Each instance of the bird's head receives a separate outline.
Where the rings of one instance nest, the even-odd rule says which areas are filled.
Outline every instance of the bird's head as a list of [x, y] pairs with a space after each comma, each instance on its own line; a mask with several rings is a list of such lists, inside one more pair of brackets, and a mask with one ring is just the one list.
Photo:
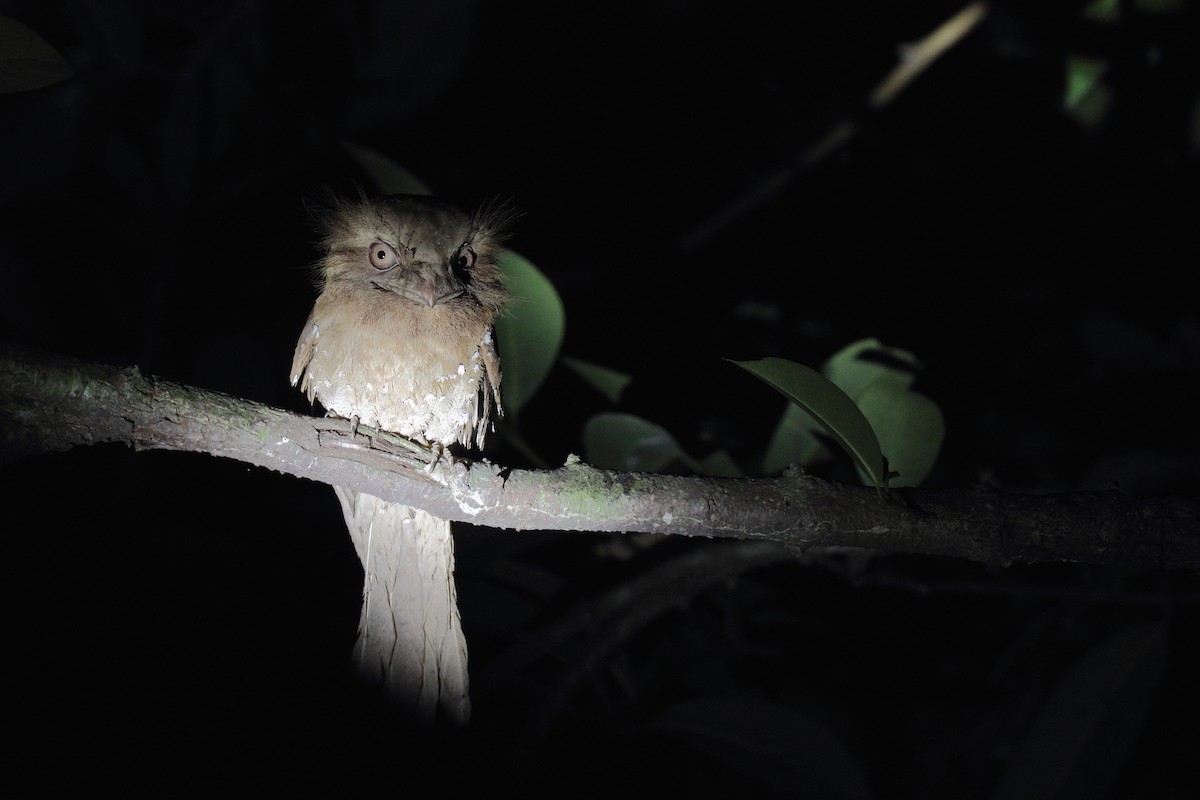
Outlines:
[[472, 216], [429, 196], [393, 195], [371, 200], [348, 201], [337, 200], [316, 215], [326, 254], [319, 267], [325, 291], [344, 293], [381, 292], [398, 301], [430, 309], [447, 305], [474, 306], [494, 314], [506, 299], [498, 259], [505, 225], [513, 215], [505, 206], [489, 206]]

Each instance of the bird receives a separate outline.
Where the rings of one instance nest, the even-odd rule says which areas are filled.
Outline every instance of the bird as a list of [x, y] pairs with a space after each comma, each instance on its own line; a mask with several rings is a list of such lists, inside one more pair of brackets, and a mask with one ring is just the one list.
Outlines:
[[[435, 460], [453, 449], [483, 448], [486, 435], [502, 412], [500, 365], [494, 325], [508, 297], [499, 258], [513, 212], [507, 203], [490, 203], [471, 214], [431, 196], [389, 195], [372, 198], [361, 193], [356, 200], [333, 196], [312, 210], [322, 256], [315, 266], [318, 295], [296, 345], [289, 381], [331, 416], [351, 420], [353, 436], [361, 424], [405, 437], [430, 450]], [[440, 710], [452, 724], [466, 725], [471, 713], [466, 643], [459, 614], [454, 574], [454, 544], [449, 521], [412, 507], [341, 487], [334, 488], [365, 576], [353, 662], [360, 679], [379, 687], [390, 702], [419, 723], [433, 724]]]

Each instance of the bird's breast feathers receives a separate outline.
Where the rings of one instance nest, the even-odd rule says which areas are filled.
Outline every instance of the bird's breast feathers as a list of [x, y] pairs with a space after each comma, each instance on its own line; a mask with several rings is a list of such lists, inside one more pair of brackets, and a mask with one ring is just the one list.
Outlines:
[[322, 317], [316, 308], [298, 348], [292, 375], [311, 400], [315, 397], [332, 414], [417, 439], [446, 444], [483, 444], [475, 429], [487, 423], [486, 393], [492, 390], [487, 366], [493, 357], [491, 326], [477, 326], [471, 334], [454, 326], [442, 327], [440, 335], [415, 335], [407, 321], [390, 324], [384, 320], [361, 321], [337, 315]]

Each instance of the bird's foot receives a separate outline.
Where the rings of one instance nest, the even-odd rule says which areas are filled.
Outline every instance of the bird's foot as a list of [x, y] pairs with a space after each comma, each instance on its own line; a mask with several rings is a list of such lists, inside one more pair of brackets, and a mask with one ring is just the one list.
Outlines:
[[428, 463], [424, 470], [428, 473], [432, 473], [435, 468], [440, 464], [443, 459], [449, 457], [448, 452], [442, 443], [438, 442], [433, 442], [429, 448], [433, 456], [432, 460]]

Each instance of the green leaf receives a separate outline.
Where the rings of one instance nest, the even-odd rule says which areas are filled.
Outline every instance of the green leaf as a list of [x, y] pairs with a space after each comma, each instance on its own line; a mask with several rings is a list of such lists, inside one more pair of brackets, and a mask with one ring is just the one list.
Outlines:
[[[822, 373], [855, 403], [871, 425], [892, 474], [900, 474], [900, 481], [890, 480], [888, 485], [916, 486], [928, 475], [940, 450], [945, 431], [943, 416], [931, 399], [910, 390], [921, 364], [911, 352], [883, 345], [878, 339], [868, 338], [844, 347], [825, 362]], [[817, 434], [821, 426], [799, 406], [790, 403], [774, 433], [763, 460], [763, 473], [776, 474], [792, 463], [811, 465], [829, 457], [829, 452]], [[874, 480], [860, 467], [860, 477], [866, 482]]]
[[583, 427], [584, 460], [596, 467], [625, 471], [660, 472], [673, 464], [678, 465], [694, 473], [722, 477], [743, 477], [742, 472], [724, 449], [715, 451], [701, 461], [695, 460], [685, 452], [671, 433], [661, 426], [632, 414], [617, 412], [607, 412], [592, 416]]
[[932, 468], [944, 437], [944, 423], [939, 407], [926, 397], [910, 390], [922, 365], [912, 352], [884, 345], [877, 339], [867, 338], [843, 348], [825, 363], [822, 372], [850, 396], [872, 425], [892, 474], [889, 486], [915, 486], [920, 484]]
[[621, 395], [632, 379], [629, 375], [594, 363], [571, 357], [563, 357], [563, 364], [578, 374], [581, 378], [613, 403], [619, 403]]
[[839, 387], [811, 368], [780, 358], [771, 357], [755, 361], [733, 362], [773, 387], [812, 416], [849, 455], [879, 489], [887, 488], [887, 467], [876, 435], [871, 425], [850, 397]]
[[711, 453], [697, 464], [698, 470], [702, 474], [715, 477], [726, 477], [735, 478], [744, 476], [742, 471], [727, 451], [721, 449]]
[[808, 466], [828, 460], [832, 454], [816, 434], [820, 426], [796, 403], [788, 402], [769, 443], [763, 459], [762, 470], [764, 474], [777, 474], [793, 463]]
[[584, 425], [583, 434], [585, 460], [596, 467], [626, 471], [659, 472], [672, 463], [682, 463], [692, 469], [696, 466], [666, 429], [637, 416], [625, 413], [603, 413], [592, 416]]
[[1068, 115], [1089, 129], [1097, 126], [1103, 121], [1111, 102], [1111, 92], [1102, 80], [1108, 68], [1108, 62], [1104, 60], [1072, 54], [1067, 57], [1065, 85], [1063, 103], [1064, 109]]
[[889, 483], [890, 487], [915, 487], [924, 480], [932, 469], [944, 440], [945, 428], [943, 416], [937, 405], [927, 397], [885, 380], [879, 380], [866, 388], [857, 399], [857, 404], [874, 429], [893, 475]]
[[405, 194], [427, 196], [433, 194], [428, 186], [408, 170], [381, 153], [365, 146], [346, 140], [342, 140], [343, 147], [369, 176], [382, 194]]
[[551, 281], [530, 262], [515, 252], [506, 249], [501, 251], [499, 261], [511, 299], [495, 324], [503, 371], [502, 395], [505, 412], [516, 415], [542, 384], [558, 356], [565, 330], [565, 315], [562, 302]]
[[[906, 389], [915, 381], [916, 373], [922, 366], [913, 354], [902, 349], [885, 346], [876, 338], [867, 338], [848, 345], [829, 358], [822, 367], [821, 372], [855, 401], [867, 387], [879, 380], [888, 381]], [[883, 356], [888, 360], [874, 360], [863, 357], [872, 355]], [[901, 366], [893, 366], [889, 361]]]
[[9, 17], [0, 15], [0, 92], [10, 92], [37, 89], [63, 80], [71, 76], [72, 72], [65, 58], [39, 35], [23, 24]]
[[1066, 82], [1064, 100], [1064, 105], [1069, 109], [1076, 108], [1096, 87], [1107, 70], [1108, 64], [1106, 60], [1093, 58], [1077, 55], [1068, 55], [1066, 63]]

